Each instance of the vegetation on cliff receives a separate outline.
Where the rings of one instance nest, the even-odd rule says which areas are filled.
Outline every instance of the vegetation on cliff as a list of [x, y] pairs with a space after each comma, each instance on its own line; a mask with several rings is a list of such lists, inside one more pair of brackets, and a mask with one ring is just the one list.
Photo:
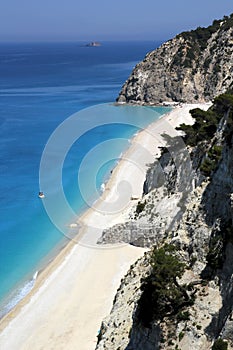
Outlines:
[[166, 316], [176, 316], [182, 319], [188, 317], [188, 313], [182, 313], [182, 310], [186, 307], [193, 304], [193, 294], [189, 295], [185, 287], [178, 284], [178, 279], [183, 275], [185, 268], [185, 264], [180, 259], [177, 251], [174, 246], [167, 244], [160, 248], [153, 248], [150, 261], [151, 267], [151, 271], [149, 275], [142, 280], [141, 291], [142, 289], [142, 294], [138, 304], [137, 316], [140, 322], [146, 327], [150, 327], [152, 321], [162, 319]]
[[[233, 166], [233, 95], [232, 72], [233, 46], [233, 14], [220, 20], [216, 20], [207, 28], [198, 28], [194, 31], [182, 33], [162, 46], [157, 50], [147, 55], [144, 61], [138, 65], [125, 85], [121, 94], [123, 102], [152, 103], [167, 99], [194, 102], [198, 100], [203, 101], [203, 96], [214, 103], [209, 110], [193, 109], [191, 114], [195, 121], [191, 126], [182, 124], [179, 128], [183, 133], [183, 139], [190, 154], [194, 173], [192, 184], [188, 189], [185, 205], [181, 209], [177, 220], [170, 230], [161, 228], [162, 235], [157, 247], [152, 248], [148, 267], [148, 258], [143, 262], [137, 287], [133, 283], [128, 306], [136, 298], [134, 309], [126, 319], [133, 321], [129, 337], [129, 349], [139, 348], [158, 349], [178, 349], [187, 348], [187, 344], [196, 349], [206, 348], [216, 350], [227, 350], [228, 344], [233, 347], [232, 305], [233, 295], [232, 287], [233, 245]], [[181, 137], [172, 138], [164, 134], [167, 145], [162, 151], [160, 162], [165, 168], [170, 197], [178, 193], [175, 183], [183, 180], [178, 171], [175, 172], [172, 156], [169, 152], [169, 147], [175, 148]], [[137, 215], [154, 204], [157, 186], [147, 192], [146, 202], [141, 199], [136, 208]], [[159, 174], [151, 172], [151, 182]], [[156, 76], [156, 69], [163, 72]], [[119, 291], [119, 295], [124, 294], [124, 289]], [[171, 198], [166, 197], [167, 205]], [[127, 348], [120, 345], [119, 350]], [[124, 326], [128, 333], [129, 327]], [[113, 328], [116, 333], [115, 322]], [[162, 222], [158, 216], [158, 222]], [[111, 337], [113, 343], [115, 338]]]
[[232, 36], [233, 32], [233, 14], [220, 20], [215, 20], [211, 25], [206, 28], [199, 27], [194, 30], [183, 32], [165, 43], [157, 49], [147, 54], [144, 60], [137, 65], [123, 87], [117, 100], [120, 102], [143, 104], [156, 104], [166, 101], [176, 101], [193, 103], [198, 102], [210, 101], [216, 96], [227, 91], [233, 80], [232, 72], [233, 44]]
[[[193, 60], [200, 57], [208, 45], [208, 41], [211, 37], [214, 34], [220, 29], [222, 31], [226, 31], [232, 27], [233, 27], [233, 13], [229, 16], [224, 16], [223, 20], [214, 20], [212, 24], [206, 28], [204, 27], [198, 27], [197, 29], [183, 32], [177, 35], [177, 38], [184, 38], [184, 43], [177, 52], [174, 57], [173, 64], [177, 66], [181, 64], [186, 68], [193, 68]], [[210, 64], [211, 60], [212, 59], [208, 58], [204, 61], [204, 68], [207, 70]], [[221, 67], [214, 66], [215, 73]], [[211, 50], [214, 51], [214, 48]]]
[[227, 342], [223, 341], [220, 337], [220, 339], [216, 340], [213, 345], [212, 350], [226, 350], [228, 349], [228, 345]]
[[197, 146], [201, 151], [202, 149], [203, 157], [200, 167], [202, 174], [209, 177], [216, 169], [222, 156], [222, 145], [217, 145], [214, 136], [217, 131], [221, 121], [226, 124], [223, 136], [224, 136], [227, 143], [231, 137], [233, 121], [233, 94], [230, 89], [228, 92], [219, 96], [214, 99], [213, 106], [206, 111], [204, 111], [198, 108], [191, 110], [191, 114], [195, 121], [194, 125], [187, 125], [183, 124], [177, 129], [185, 132], [183, 137], [185, 144], [193, 147]]
[[[165, 244], [162, 248], [153, 248], [150, 261], [151, 267], [150, 275], [142, 279], [141, 289], [142, 293], [138, 303], [136, 314], [137, 320], [143, 327], [150, 328], [156, 322], [160, 322], [168, 319], [171, 315], [175, 323], [189, 322], [190, 317], [190, 308], [195, 302], [195, 295], [199, 288], [194, 289], [193, 285], [182, 285], [178, 283], [179, 279], [183, 274], [186, 268], [184, 261], [179, 254], [179, 250], [172, 245]], [[184, 132], [183, 138], [194, 157], [198, 154], [199, 162], [195, 161], [197, 166], [196, 170], [199, 170], [202, 175], [210, 177], [210, 185], [212, 180], [211, 179], [217, 170], [222, 159], [223, 153], [232, 148], [233, 126], [233, 92], [230, 88], [225, 94], [222, 94], [214, 99], [212, 107], [206, 111], [195, 109], [190, 112], [195, 120], [193, 125], [183, 125], [178, 129]], [[204, 210], [206, 217], [211, 216], [213, 220], [208, 225], [213, 225], [211, 231], [209, 238], [209, 243], [206, 249], [206, 266], [200, 274], [202, 286], [206, 285], [217, 276], [220, 277], [227, 259], [227, 250], [229, 246], [233, 244], [232, 225], [232, 220], [225, 217], [226, 213], [222, 214], [221, 209], [216, 212], [210, 212], [207, 206]], [[227, 343], [220, 338], [213, 343], [213, 349], [227, 349]], [[177, 137], [173, 138], [163, 135], [170, 146], [176, 144]], [[186, 331], [191, 328], [187, 326], [179, 334], [178, 341], [181, 341]], [[162, 157], [168, 151], [163, 147]], [[210, 199], [210, 204], [213, 209], [213, 204]], [[163, 339], [163, 333], [161, 333], [161, 339]], [[205, 195], [209, 196], [207, 190]], [[229, 208], [229, 215], [232, 210]], [[171, 342], [171, 337], [167, 340]]]
[[194, 125], [189, 125], [181, 124], [178, 130], [182, 130], [185, 133], [184, 140], [186, 144], [192, 146], [196, 146], [200, 142], [204, 141], [209, 142], [213, 137], [217, 130], [220, 120], [224, 117], [225, 113], [229, 112], [229, 118], [232, 118], [233, 100], [233, 94], [227, 93], [219, 96], [215, 98], [213, 102], [213, 106], [206, 111], [204, 111], [198, 108], [191, 110], [190, 112], [195, 121]]
[[[122, 282], [123, 287], [119, 290], [113, 312], [117, 317], [105, 324], [106, 330], [98, 349], [183, 349], [187, 348], [225, 350], [233, 344], [232, 338], [233, 330], [231, 313], [233, 296], [232, 288], [233, 244], [233, 216], [232, 212], [233, 188], [233, 92], [231, 88], [227, 93], [221, 95], [214, 99], [213, 105], [206, 113], [198, 109], [191, 112], [196, 122], [191, 126], [184, 126], [180, 128], [184, 133], [183, 137], [187, 145], [194, 171], [193, 186], [187, 196], [187, 200], [177, 221], [169, 232], [165, 227], [155, 233], [161, 232], [156, 247], [152, 247], [151, 256], [148, 252], [141, 265], [140, 270], [131, 269], [132, 283], [128, 280]], [[163, 149], [160, 164], [166, 168], [170, 196], [176, 195], [178, 186], [182, 178], [174, 172], [174, 166], [168, 147]], [[155, 187], [138, 203], [137, 212], [145, 211], [143, 204], [147, 201], [146, 207], [153, 206], [154, 197], [158, 191]], [[181, 137], [172, 138], [164, 135], [168, 145], [175, 147]], [[123, 320], [118, 317], [126, 307], [128, 313]], [[166, 197], [166, 205], [171, 199]], [[138, 284], [134, 284], [137, 277]], [[124, 306], [122, 299], [126, 301]], [[145, 215], [144, 220], [149, 217]]]

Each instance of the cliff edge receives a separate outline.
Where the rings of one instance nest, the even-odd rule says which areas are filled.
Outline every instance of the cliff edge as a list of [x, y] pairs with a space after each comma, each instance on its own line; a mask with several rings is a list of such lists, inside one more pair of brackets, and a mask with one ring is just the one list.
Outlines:
[[216, 20], [207, 28], [203, 28], [199, 27], [195, 30], [184, 32], [178, 35], [173, 39], [166, 42], [159, 48], [147, 54], [144, 60], [137, 65], [128, 79], [123, 86], [117, 101], [121, 103], [148, 104], [158, 104], [164, 101], [171, 101], [193, 103], [210, 101], [216, 96], [225, 92], [233, 80], [232, 70], [233, 64], [233, 14], [228, 17], [225, 16], [223, 20]]
[[[183, 139], [187, 147], [187, 153], [177, 147], [180, 137], [170, 138], [165, 135], [168, 144], [162, 151], [161, 157], [149, 166], [144, 188], [144, 197], [135, 209], [135, 215], [124, 224], [116, 225], [113, 230], [105, 230], [99, 244], [114, 243], [116, 239], [136, 245], [152, 247], [151, 251], [147, 252], [144, 257], [133, 265], [122, 282], [116, 295], [111, 313], [102, 323], [97, 350], [154, 350], [158, 349], [183, 350], [195, 349], [200, 350], [233, 349], [233, 324], [232, 320], [233, 300], [232, 278], [233, 270], [233, 91], [229, 89], [228, 93], [218, 96], [209, 110], [193, 109], [191, 113], [196, 122], [191, 126], [181, 125], [180, 129], [184, 132]], [[191, 159], [191, 168], [188, 166]]]
[[233, 179], [233, 14], [218, 21], [214, 21], [211, 26], [180, 34], [146, 56], [143, 62], [137, 65], [123, 87], [118, 98], [119, 103], [157, 104], [163, 101], [201, 102], [212, 101], [212, 106], [206, 111], [196, 108], [189, 112], [194, 120], [193, 125], [179, 125], [180, 136], [172, 137], [165, 135], [166, 145], [161, 148], [161, 154], [148, 168], [143, 197], [135, 206], [127, 221], [104, 231], [98, 244], [121, 242], [151, 248], [146, 254], [132, 266], [122, 281], [116, 295], [110, 315], [103, 321], [98, 338], [97, 350], [191, 350], [229, 350], [233, 348]]

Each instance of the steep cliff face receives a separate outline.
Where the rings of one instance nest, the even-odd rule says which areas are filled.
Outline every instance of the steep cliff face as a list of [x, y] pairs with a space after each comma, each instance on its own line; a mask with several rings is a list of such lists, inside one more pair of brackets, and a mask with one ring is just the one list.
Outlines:
[[[165, 150], [160, 160], [164, 174], [161, 182], [161, 173], [157, 171], [156, 163], [149, 168], [145, 185], [146, 206], [134, 221], [152, 225], [149, 236], [136, 229], [133, 237], [125, 233], [127, 227], [118, 227], [119, 234], [118, 239], [149, 246], [149, 242], [158, 246], [162, 246], [167, 243], [176, 247], [179, 257], [186, 264], [186, 269], [183, 275], [178, 281], [182, 289], [196, 296], [192, 303], [177, 314], [173, 312], [162, 317], [156, 316], [149, 326], [144, 326], [138, 316], [138, 309], [144, 289], [142, 279], [151, 274], [150, 251], [131, 268], [129, 272], [122, 282], [116, 296], [111, 314], [104, 320], [96, 350], [126, 350], [179, 349], [186, 350], [195, 349], [211, 350], [215, 340], [220, 337], [220, 342], [228, 341], [228, 350], [233, 348], [233, 324], [232, 320], [233, 296], [233, 187], [233, 95], [225, 95], [216, 101], [216, 108], [202, 114], [200, 111], [196, 111], [197, 119], [196, 123], [201, 123], [197, 132], [196, 125], [187, 128], [186, 142], [191, 145], [195, 136], [201, 140], [196, 147], [189, 147], [194, 173], [191, 173], [193, 181], [184, 183], [184, 179], [181, 175], [184, 169], [175, 167], [173, 157]], [[112, 236], [105, 232], [103, 242], [112, 241]], [[218, 126], [213, 127], [217, 120]], [[198, 116], [204, 118], [199, 121]], [[170, 206], [174, 209], [169, 211]]]
[[142, 104], [157, 104], [163, 101], [180, 101], [192, 103], [199, 102], [210, 101], [217, 95], [225, 92], [233, 80], [232, 68], [233, 66], [233, 14], [231, 16], [220, 21], [214, 21], [212, 25], [207, 28], [198, 28], [194, 31], [186, 32], [177, 35], [174, 39], [170, 40], [157, 49], [147, 54], [144, 60], [137, 65], [123, 87], [117, 100], [119, 102]]
[[[198, 175], [194, 169], [189, 169], [188, 155], [180, 149], [176, 156], [176, 162], [168, 151], [162, 155], [160, 159], [155, 161], [155, 163], [150, 165], [144, 186], [144, 196], [141, 202], [144, 206], [143, 210], [137, 214], [135, 210], [127, 222], [116, 225], [108, 229], [104, 230], [102, 236], [99, 240], [99, 244], [117, 243], [122, 242], [129, 243], [135, 246], [146, 247], [150, 247], [154, 244], [157, 244], [165, 239], [167, 233], [171, 227], [175, 228], [183, 214], [185, 205], [186, 197], [193, 187], [195, 182], [198, 182]], [[176, 167], [178, 158], [180, 166], [179, 168]], [[186, 177], [182, 176], [185, 172]]]
[[[165, 240], [169, 231], [175, 230], [185, 210], [188, 194], [200, 183], [203, 178], [196, 166], [191, 162], [190, 155], [183, 142], [181, 137], [177, 136], [174, 140], [166, 136], [171, 142], [165, 152], [148, 167], [146, 178], [144, 184], [144, 195], [142, 200], [137, 204], [142, 204], [143, 210], [137, 213], [136, 202], [128, 221], [116, 225], [103, 231], [102, 236], [97, 243], [101, 244], [116, 243], [123, 242], [142, 247], [150, 247], [154, 244], [158, 244]], [[204, 156], [202, 151], [200, 155], [196, 151], [195, 159], [197, 164], [200, 162], [200, 158]]]
[[[116, 295], [113, 308], [110, 317], [109, 316], [102, 322], [101, 329], [99, 336], [100, 341], [97, 347], [98, 350], [107, 350], [111, 349], [118, 350], [128, 349], [129, 339], [129, 335], [133, 326], [133, 313], [141, 294], [140, 288], [142, 275], [145, 275], [149, 269], [148, 258], [147, 253], [145, 256], [134, 264], [131, 267], [127, 274], [122, 281]], [[144, 329], [131, 338], [134, 345], [130, 344], [136, 349], [140, 349], [139, 345], [140, 343], [144, 350], [156, 350], [155, 344], [159, 342], [159, 327], [154, 333]], [[146, 336], [151, 336], [150, 341]], [[148, 342], [144, 342], [146, 338]]]

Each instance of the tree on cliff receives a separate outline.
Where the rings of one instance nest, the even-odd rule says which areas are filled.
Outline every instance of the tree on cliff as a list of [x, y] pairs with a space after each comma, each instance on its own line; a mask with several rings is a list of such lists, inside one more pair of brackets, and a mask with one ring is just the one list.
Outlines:
[[146, 278], [142, 279], [142, 284], [141, 286], [142, 294], [138, 304], [137, 313], [137, 318], [145, 327], [149, 327], [152, 321], [163, 318], [170, 315], [175, 315], [184, 307], [192, 304], [193, 300], [186, 291], [186, 288], [178, 283], [177, 278], [180, 278], [184, 272], [186, 265], [179, 260], [176, 249], [173, 245], [166, 245], [159, 249], [154, 248], [151, 255], [151, 272]]

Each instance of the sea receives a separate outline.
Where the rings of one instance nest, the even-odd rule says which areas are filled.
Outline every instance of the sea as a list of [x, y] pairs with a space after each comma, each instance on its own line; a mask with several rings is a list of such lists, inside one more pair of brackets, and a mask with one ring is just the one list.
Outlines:
[[[84, 211], [100, 196], [104, 186], [119, 158], [129, 145], [129, 140], [142, 128], [148, 125], [169, 110], [161, 107], [150, 108], [140, 107], [115, 106], [114, 102], [123, 84], [136, 64], [143, 59], [146, 53], [159, 46], [160, 42], [149, 41], [135, 42], [103, 42], [100, 47], [86, 47], [83, 42], [67, 43], [0, 43], [0, 155], [0, 171], [1, 175], [0, 188], [0, 208], [1, 212], [0, 233], [0, 318], [11, 310], [32, 289], [37, 275], [69, 240], [68, 227], [74, 219], [73, 215], [79, 215]], [[38, 191], [44, 191], [45, 195], [57, 191], [57, 182], [52, 180], [58, 168], [50, 166], [42, 175], [48, 179], [49, 189], [39, 177], [40, 173], [41, 157], [51, 136], [55, 134], [57, 147], [54, 151], [54, 156], [62, 154], [62, 190], [69, 209], [58, 210], [59, 224], [51, 217], [45, 207], [42, 199], [38, 198]], [[68, 152], [64, 151], [65, 144], [63, 134], [59, 132], [67, 120], [72, 122], [72, 117], [76, 119], [74, 138], [78, 138], [68, 146]], [[109, 143], [99, 151], [97, 146], [108, 140], [121, 140], [111, 148]], [[82, 181], [77, 181], [79, 168], [82, 174]], [[59, 204], [55, 201], [52, 206], [55, 212]], [[92, 187], [89, 182], [93, 181], [93, 172], [97, 173]], [[85, 199], [81, 187], [85, 188]], [[41, 181], [44, 185], [41, 189]], [[71, 125], [70, 131], [74, 129]]]

